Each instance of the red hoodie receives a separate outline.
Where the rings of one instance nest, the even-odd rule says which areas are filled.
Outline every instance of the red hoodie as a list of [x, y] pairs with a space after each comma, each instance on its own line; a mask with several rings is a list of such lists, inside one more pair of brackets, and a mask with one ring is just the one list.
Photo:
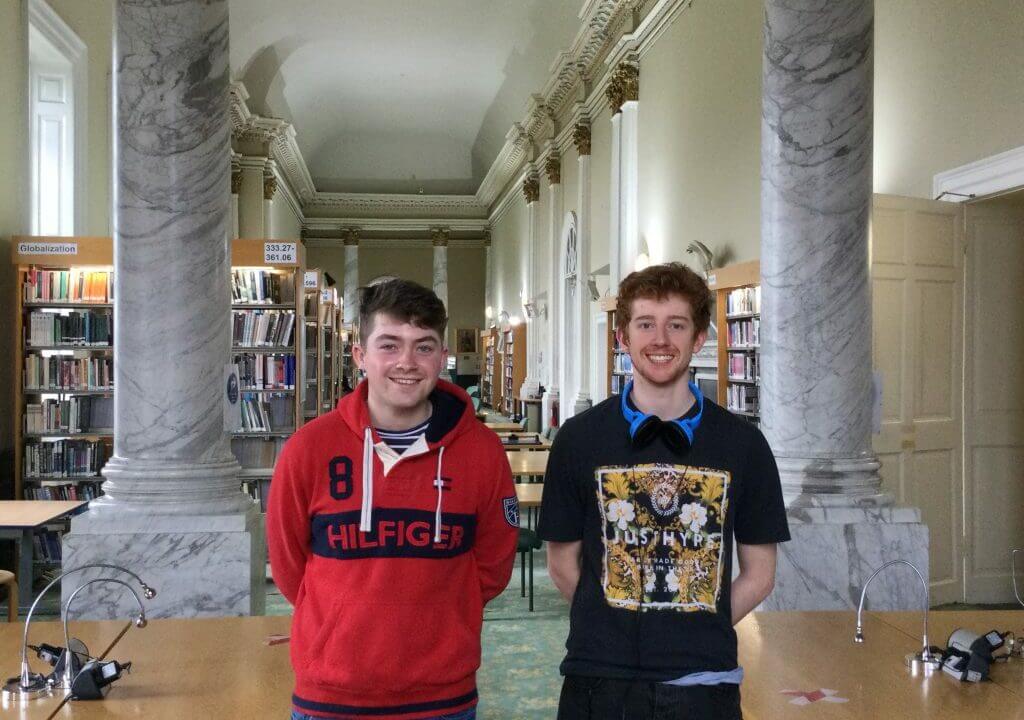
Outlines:
[[287, 441], [275, 467], [267, 513], [267, 535], [274, 582], [295, 608], [291, 633], [291, 659], [296, 678], [293, 707], [300, 712], [331, 718], [415, 719], [453, 713], [476, 705], [475, 673], [480, 663], [480, 638], [483, 605], [502, 591], [510, 578], [518, 536], [518, 507], [508, 461], [498, 437], [476, 420], [470, 399], [459, 387], [440, 380], [431, 398], [433, 413], [425, 436], [398, 458], [371, 428], [365, 381], [339, 402], [337, 409], [303, 426]]

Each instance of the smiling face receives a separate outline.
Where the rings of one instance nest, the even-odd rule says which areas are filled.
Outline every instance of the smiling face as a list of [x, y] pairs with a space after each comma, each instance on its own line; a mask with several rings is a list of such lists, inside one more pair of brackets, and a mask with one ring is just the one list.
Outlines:
[[404, 429], [403, 422], [414, 424], [425, 419], [429, 412], [429, 395], [437, 384], [438, 377], [447, 357], [447, 351], [437, 331], [400, 321], [381, 311], [372, 317], [372, 330], [363, 343], [353, 347], [353, 357], [359, 368], [366, 373], [371, 417], [375, 425], [397, 430]]
[[681, 381], [685, 383], [688, 369], [693, 354], [701, 349], [706, 339], [706, 332], [697, 332], [690, 303], [679, 294], [671, 294], [662, 299], [639, 297], [632, 301], [630, 319], [626, 328], [620, 328], [617, 333], [620, 344], [628, 350], [632, 361], [634, 377], [653, 386], [667, 387]]

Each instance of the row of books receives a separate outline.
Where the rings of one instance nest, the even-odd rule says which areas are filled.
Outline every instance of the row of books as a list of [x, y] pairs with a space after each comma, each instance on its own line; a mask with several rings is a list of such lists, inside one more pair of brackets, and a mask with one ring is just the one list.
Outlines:
[[760, 313], [761, 303], [761, 289], [759, 285], [754, 287], [738, 288], [730, 292], [727, 297], [727, 315], [751, 313]]
[[630, 379], [630, 376], [622, 375], [613, 375], [611, 378], [611, 394], [617, 395], [622, 393]]
[[55, 530], [44, 530], [33, 534], [33, 543], [34, 559], [37, 562], [52, 563], [60, 563], [62, 558], [61, 545], [61, 533]]
[[732, 321], [728, 322], [728, 345], [731, 347], [751, 347], [760, 345], [759, 332], [760, 318], [755, 317], [748, 319]]
[[97, 311], [82, 311], [74, 310], [64, 313], [37, 311], [31, 311], [29, 318], [29, 328], [28, 345], [35, 347], [60, 345], [69, 346], [111, 346], [113, 336], [113, 320], [111, 312]]
[[92, 500], [102, 495], [101, 481], [87, 483], [25, 488], [25, 499], [36, 500], [68, 500], [72, 501], [83, 500]]
[[262, 346], [291, 346], [294, 329], [295, 317], [294, 311], [272, 310], [236, 310], [232, 310], [233, 318], [233, 344], [237, 346], [257, 347]]
[[42, 433], [49, 432], [62, 433], [109, 432], [113, 425], [113, 398], [100, 396], [82, 396], [58, 400], [54, 399], [46, 399], [39, 403], [26, 403], [25, 422], [25, 432], [30, 433]]
[[617, 352], [613, 354], [613, 372], [620, 373], [632, 373], [633, 369], [631, 356], [627, 353], [621, 353]]
[[294, 354], [283, 354], [277, 355], [265, 354], [239, 353], [234, 355], [234, 362], [239, 365], [240, 379], [242, 390], [249, 389], [295, 389], [296, 360]]
[[113, 386], [113, 357], [97, 357], [77, 358], [65, 356], [53, 356], [45, 357], [35, 354], [28, 354], [25, 358], [24, 383], [25, 389], [70, 390], [110, 390]]
[[249, 494], [253, 501], [259, 503], [261, 512], [266, 513], [267, 507], [267, 502], [270, 492], [270, 478], [261, 478], [259, 479], [248, 480], [243, 482], [243, 489]]
[[108, 303], [113, 301], [113, 271], [84, 270], [73, 268], [65, 270], [43, 270], [30, 268], [23, 283], [23, 296], [25, 302], [59, 302]]
[[66, 477], [97, 476], [107, 460], [108, 452], [106, 444], [100, 441], [80, 440], [60, 440], [47, 442], [26, 443], [24, 447], [23, 475], [27, 478], [42, 479], [58, 479]]
[[275, 466], [276, 460], [282, 450], [287, 438], [283, 437], [264, 438], [240, 437], [235, 437], [230, 441], [233, 453], [243, 469], [271, 469]]
[[754, 385], [729, 385], [727, 388], [727, 406], [730, 411], [753, 413], [759, 413], [759, 396], [758, 387]]
[[284, 273], [261, 269], [233, 269], [231, 278], [232, 296], [232, 303], [240, 303], [294, 304], [295, 300], [294, 272], [288, 272]]
[[242, 429], [246, 432], [273, 432], [293, 430], [295, 426], [294, 405], [290, 396], [283, 395], [277, 396], [244, 395], [240, 404], [242, 416]]
[[728, 353], [728, 375], [730, 379], [738, 379], [752, 381], [756, 381], [760, 379], [759, 370], [759, 359], [756, 354], [748, 353]]

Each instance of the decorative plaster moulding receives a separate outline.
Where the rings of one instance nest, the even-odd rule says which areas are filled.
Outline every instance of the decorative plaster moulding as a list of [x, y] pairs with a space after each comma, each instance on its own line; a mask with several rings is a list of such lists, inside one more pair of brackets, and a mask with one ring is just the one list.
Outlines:
[[[359, 238], [359, 248], [415, 248], [430, 249], [434, 246], [431, 238], [414, 238], [408, 239], [386, 238]], [[321, 238], [311, 237], [304, 240], [305, 247], [322, 248], [344, 247], [344, 242], [342, 238]], [[485, 243], [483, 238], [449, 238], [448, 248], [485, 248]]]
[[[937, 198], [943, 193], [955, 193], [980, 197], [1024, 186], [1024, 145], [1011, 150], [937, 174], [933, 177], [933, 197]], [[941, 199], [952, 202], [962, 202], [970, 198], [947, 195]]]
[[[482, 232], [489, 227], [487, 218], [439, 218], [435, 217], [418, 219], [402, 218], [332, 217], [328, 218], [305, 218], [304, 229], [313, 232], [342, 232], [347, 228], [356, 227], [363, 231], [406, 232], [427, 232], [438, 227], [442, 227], [455, 231]], [[360, 239], [361, 245], [364, 239]]]
[[345, 217], [371, 214], [375, 217], [389, 217], [428, 216], [433, 219], [456, 218], [486, 218], [487, 208], [479, 203], [474, 195], [431, 195], [344, 193], [316, 193], [305, 205], [307, 214], [320, 216]]

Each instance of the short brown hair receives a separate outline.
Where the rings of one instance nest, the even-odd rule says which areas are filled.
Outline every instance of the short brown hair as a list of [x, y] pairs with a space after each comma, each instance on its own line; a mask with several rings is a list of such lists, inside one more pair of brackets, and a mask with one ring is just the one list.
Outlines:
[[443, 344], [445, 340], [445, 332], [448, 319], [445, 306], [436, 294], [431, 290], [414, 282], [402, 279], [394, 278], [359, 288], [359, 337], [362, 344], [366, 343], [373, 328], [373, 316], [378, 313], [383, 313], [401, 322], [406, 322], [418, 327], [436, 331]]
[[615, 315], [616, 327], [625, 331], [632, 316], [632, 302], [639, 298], [663, 300], [672, 295], [679, 295], [689, 303], [692, 309], [695, 328], [698, 333], [705, 332], [709, 328], [713, 296], [704, 279], [684, 264], [676, 262], [650, 266], [642, 270], [632, 272], [621, 281], [618, 292]]

